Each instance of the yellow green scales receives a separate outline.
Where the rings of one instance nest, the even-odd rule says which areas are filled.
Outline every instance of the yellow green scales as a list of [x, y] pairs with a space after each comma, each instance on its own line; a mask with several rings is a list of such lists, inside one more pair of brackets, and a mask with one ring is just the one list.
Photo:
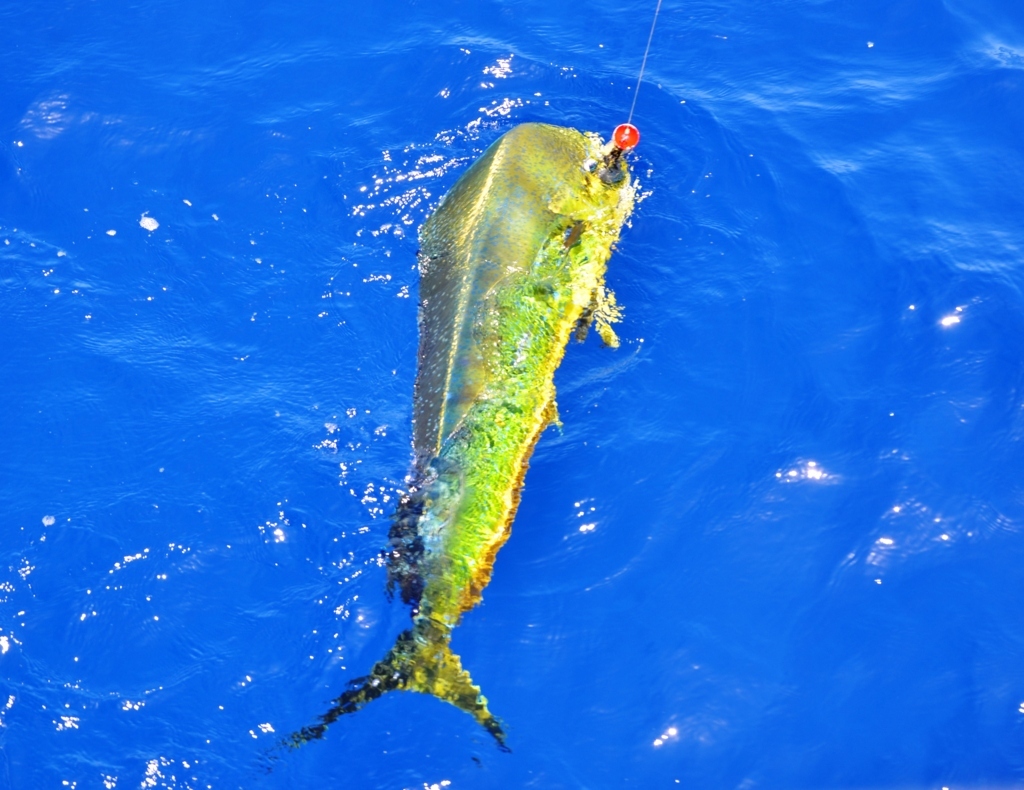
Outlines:
[[420, 231], [420, 345], [414, 409], [414, 485], [394, 518], [388, 551], [390, 588], [398, 587], [413, 612], [413, 625], [367, 676], [353, 681], [318, 723], [292, 735], [294, 745], [322, 735], [328, 724], [393, 689], [430, 693], [470, 713], [504, 746], [505, 732], [449, 645], [451, 631], [477, 602], [489, 581], [497, 552], [508, 538], [529, 458], [542, 430], [557, 417], [553, 379], [570, 337], [593, 322], [606, 344], [618, 345], [609, 323], [618, 317], [614, 299], [604, 286], [606, 263], [635, 199], [624, 161], [595, 135], [546, 124], [522, 124], [505, 133], [463, 175]]

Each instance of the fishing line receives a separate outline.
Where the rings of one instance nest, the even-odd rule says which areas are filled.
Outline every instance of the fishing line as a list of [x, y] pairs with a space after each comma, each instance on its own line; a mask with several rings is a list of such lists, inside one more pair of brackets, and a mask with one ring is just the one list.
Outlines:
[[658, 17], [663, 0], [658, 0], [644, 54], [631, 107], [627, 123], [631, 125], [637, 100], [638, 95], [650, 49]]
[[[606, 184], [618, 184], [624, 177], [624, 172], [620, 165], [620, 160], [624, 152], [631, 150], [640, 142], [640, 132], [632, 123], [637, 100], [651, 46], [658, 17], [663, 0], [658, 0], [641, 65], [627, 122], [620, 124], [614, 129], [611, 140], [604, 149], [602, 159], [605, 166], [598, 171], [598, 175]], [[584, 168], [592, 173], [597, 164], [592, 160], [587, 160], [593, 167], [584, 162]]]

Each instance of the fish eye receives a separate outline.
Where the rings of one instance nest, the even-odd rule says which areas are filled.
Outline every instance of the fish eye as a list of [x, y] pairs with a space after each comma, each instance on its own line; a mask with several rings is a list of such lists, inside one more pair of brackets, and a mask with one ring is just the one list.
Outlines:
[[598, 166], [598, 162], [592, 158], [586, 158], [582, 164], [582, 168], [585, 172], [590, 173], [595, 172]]

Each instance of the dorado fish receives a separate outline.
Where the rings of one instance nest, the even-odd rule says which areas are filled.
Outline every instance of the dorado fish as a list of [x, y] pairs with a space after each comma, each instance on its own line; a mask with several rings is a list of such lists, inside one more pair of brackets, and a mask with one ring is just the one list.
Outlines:
[[366, 676], [353, 681], [317, 723], [292, 734], [293, 746], [323, 735], [328, 725], [390, 691], [405, 690], [431, 694], [471, 714], [505, 748], [506, 732], [450, 645], [451, 634], [464, 613], [476, 605], [490, 579], [496, 555], [509, 536], [529, 458], [542, 431], [557, 418], [553, 377], [572, 335], [581, 338], [592, 324], [608, 346], [618, 343], [611, 325], [620, 313], [604, 282], [607, 261], [634, 204], [634, 190], [622, 152], [634, 138], [616, 133], [616, 141], [603, 146], [597, 135], [531, 122], [506, 131], [462, 176], [420, 230], [419, 366], [414, 393], [414, 462], [410, 487], [393, 518], [387, 550], [388, 584], [411, 607], [412, 625]]

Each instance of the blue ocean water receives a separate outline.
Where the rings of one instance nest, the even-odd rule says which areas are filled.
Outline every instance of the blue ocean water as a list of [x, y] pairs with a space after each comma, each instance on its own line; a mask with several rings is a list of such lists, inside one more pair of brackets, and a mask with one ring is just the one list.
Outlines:
[[655, 3], [430, 2], [217, 4], [78, 1], [0, 6], [0, 426], [0, 788], [178, 788], [992, 788], [1024, 785], [1024, 309], [1024, 5], [1006, 0], [797, 0], [767, 4], [665, 1], [635, 112], [643, 138], [633, 160], [644, 196], [610, 263], [609, 280], [626, 312], [618, 351], [591, 340], [571, 347], [557, 377], [562, 425], [540, 439], [519, 511], [481, 606], [467, 614], [452, 643], [506, 725], [512, 752], [504, 755], [467, 715], [428, 697], [394, 693], [330, 727], [325, 739], [292, 752], [274, 748], [384, 654], [409, 617], [386, 593], [379, 553], [410, 462], [412, 387], [416, 362], [416, 228], [469, 163], [512, 124], [538, 120], [608, 133], [627, 114]]

